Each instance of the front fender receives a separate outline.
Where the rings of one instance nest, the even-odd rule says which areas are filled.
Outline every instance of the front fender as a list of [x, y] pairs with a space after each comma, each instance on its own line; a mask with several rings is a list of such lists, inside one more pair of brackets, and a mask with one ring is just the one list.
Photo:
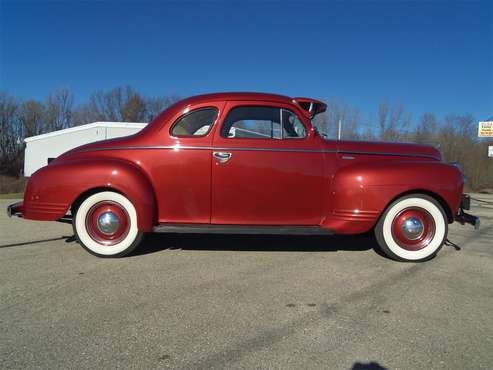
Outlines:
[[24, 199], [24, 217], [28, 219], [41, 220], [56, 220], [64, 216], [81, 194], [100, 188], [117, 191], [125, 195], [135, 206], [138, 218], [138, 228], [142, 231], [151, 231], [157, 220], [157, 214], [155, 196], [152, 184], [141, 168], [134, 164], [125, 160], [111, 158], [109, 159], [103, 158], [99, 159], [93, 158], [89, 160], [82, 159], [67, 161], [57, 161], [37, 171], [29, 180]]
[[385, 161], [357, 163], [340, 168], [336, 173], [333, 179], [329, 201], [332, 210], [325, 223], [326, 227], [331, 228], [340, 233], [350, 233], [367, 232], [374, 226], [379, 217], [390, 203], [396, 198], [405, 193], [414, 192], [428, 193], [438, 198], [444, 205], [445, 211], [453, 216], [457, 211], [460, 203], [463, 187], [463, 175], [457, 167], [439, 161], [413, 161], [389, 160]]

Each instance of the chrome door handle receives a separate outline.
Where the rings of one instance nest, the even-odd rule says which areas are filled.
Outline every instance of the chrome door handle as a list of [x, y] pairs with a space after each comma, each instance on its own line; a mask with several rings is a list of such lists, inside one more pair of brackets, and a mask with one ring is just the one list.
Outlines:
[[213, 156], [217, 159], [219, 163], [225, 163], [231, 159], [232, 155], [232, 153], [228, 152], [213, 152]]

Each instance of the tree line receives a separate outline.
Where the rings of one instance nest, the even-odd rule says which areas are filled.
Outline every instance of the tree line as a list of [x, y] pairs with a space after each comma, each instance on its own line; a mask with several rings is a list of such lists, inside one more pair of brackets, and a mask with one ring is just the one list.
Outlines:
[[179, 100], [178, 96], [152, 97], [145, 97], [130, 86], [124, 86], [105, 91], [97, 91], [89, 97], [88, 101], [75, 107], [73, 93], [67, 89], [59, 89], [49, 93], [44, 101], [33, 99], [21, 100], [14, 97], [5, 92], [0, 91], [0, 175], [18, 176], [22, 173], [24, 148], [23, 142], [24, 138], [97, 121], [124, 122], [149, 122], [168, 106]]
[[431, 112], [424, 113], [415, 122], [402, 104], [391, 104], [387, 101], [382, 102], [378, 107], [376, 114], [371, 114], [366, 119], [362, 118], [358, 109], [350, 105], [339, 102], [335, 99], [328, 101], [328, 108], [324, 115], [316, 118], [316, 123], [320, 131], [330, 138], [337, 138], [340, 121], [341, 123], [343, 139], [378, 141], [407, 142], [431, 145], [439, 148], [445, 161], [458, 163], [467, 177], [466, 188], [473, 191], [488, 190], [493, 190], [493, 158], [488, 158], [488, 146], [493, 144], [493, 139], [481, 139], [477, 137], [478, 121], [470, 114], [448, 114], [441, 119]]
[[[451, 114], [441, 118], [431, 112], [425, 113], [415, 120], [402, 104], [393, 104], [384, 100], [375, 111], [364, 118], [355, 106], [341, 102], [334, 98], [327, 101], [328, 107], [326, 112], [316, 117], [315, 123], [321, 133], [332, 139], [338, 138], [340, 124], [342, 139], [363, 140], [373, 140], [422, 143], [439, 147], [446, 161], [460, 163], [468, 179], [468, 187], [472, 190], [493, 189], [493, 158], [487, 158], [487, 146], [493, 144], [491, 140], [481, 140], [477, 138], [477, 120], [470, 114]], [[180, 99], [173, 95], [152, 97], [144, 96], [130, 86], [122, 86], [104, 91], [97, 91], [89, 97], [88, 101], [76, 106], [73, 93], [67, 89], [59, 89], [52, 92], [43, 100], [30, 99], [22, 100], [0, 91], [0, 175], [21, 176], [23, 166], [24, 138], [96, 121], [149, 122], [167, 107]]]

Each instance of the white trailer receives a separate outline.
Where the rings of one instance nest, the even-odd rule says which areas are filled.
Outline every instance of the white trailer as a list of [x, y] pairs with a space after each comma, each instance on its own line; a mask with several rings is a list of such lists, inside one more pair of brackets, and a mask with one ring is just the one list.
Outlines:
[[107, 139], [131, 135], [136, 133], [145, 127], [147, 123], [108, 122], [96, 122], [92, 123], [52, 132], [31, 137], [25, 138], [24, 142], [26, 143], [24, 165], [24, 176], [29, 177], [40, 168], [47, 165], [49, 159], [57, 157], [67, 151], [74, 148], [85, 144]]

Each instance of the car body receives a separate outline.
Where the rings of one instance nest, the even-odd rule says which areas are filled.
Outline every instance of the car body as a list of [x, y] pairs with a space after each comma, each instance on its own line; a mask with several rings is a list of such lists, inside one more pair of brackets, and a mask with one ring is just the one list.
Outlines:
[[[427, 228], [436, 228], [438, 221], [432, 217], [436, 207], [443, 216], [444, 235], [438, 235], [440, 247], [445, 240], [447, 225], [455, 220], [477, 224], [479, 220], [464, 213], [463, 176], [459, 167], [443, 162], [439, 151], [435, 147], [413, 144], [328, 140], [318, 133], [311, 121], [314, 116], [327, 108], [323, 102], [308, 98], [292, 98], [280, 95], [256, 93], [219, 93], [192, 97], [181, 101], [168, 108], [136, 135], [88, 144], [65, 153], [37, 172], [28, 181], [23, 203], [10, 206], [8, 214], [17, 214], [27, 219], [50, 221], [73, 219], [75, 232], [84, 247], [98, 256], [121, 256], [130, 252], [146, 232], [183, 232], [323, 234], [360, 234], [375, 229], [376, 233], [383, 216], [395, 202], [406, 198], [423, 199], [433, 205], [428, 209], [411, 204], [395, 217], [392, 236], [396, 241], [402, 236], [408, 254], [388, 253], [391, 257], [402, 260], [425, 260], [435, 255], [439, 247], [421, 254], [415, 252], [427, 248], [415, 240], [430, 238], [438, 232], [425, 233]], [[120, 245], [130, 235], [136, 239]], [[128, 200], [130, 210], [120, 203]], [[85, 216], [78, 221], [77, 215], [82, 212]]]

